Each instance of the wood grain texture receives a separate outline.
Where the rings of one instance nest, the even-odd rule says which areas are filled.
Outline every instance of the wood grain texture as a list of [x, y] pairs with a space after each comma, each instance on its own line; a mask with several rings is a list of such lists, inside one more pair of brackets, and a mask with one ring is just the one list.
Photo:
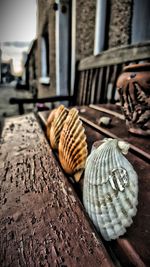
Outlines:
[[103, 52], [99, 55], [95, 57], [95, 56], [86, 57], [80, 61], [78, 68], [79, 71], [93, 68], [97, 68], [106, 66], [110, 65], [121, 64], [127, 62], [135, 61], [140, 60], [145, 60], [150, 59], [150, 42], [144, 42], [146, 43], [142, 43], [133, 45], [123, 46], [115, 48], [113, 48]]
[[7, 119], [2, 134], [1, 142], [0, 167], [0, 203], [1, 207], [0, 212], [0, 266], [4, 267], [8, 266], [15, 267], [25, 266], [29, 267], [34, 266], [92, 266], [113, 266], [111, 261], [101, 241], [96, 235], [85, 214], [84, 210], [71, 185], [66, 178], [55, 159], [52, 152], [34, 115], [29, 113], [29, 115], [17, 117], [12, 119]]
[[[93, 129], [95, 126], [95, 130], [101, 131], [104, 135], [105, 133], [107, 137], [115, 138], [117, 137], [126, 141], [130, 143], [131, 150], [133, 150], [135, 154], [137, 152], [142, 159], [142, 157], [148, 162], [150, 162], [150, 152], [149, 154], [150, 148], [150, 143], [147, 138], [138, 137], [135, 135], [129, 133], [126, 126], [125, 122], [121, 119], [122, 117], [120, 113], [121, 110], [119, 106], [118, 107], [114, 105], [110, 104], [101, 104], [97, 105], [90, 105], [91, 108], [85, 106], [85, 112], [79, 114], [83, 117], [83, 121], [85, 121], [84, 118], [90, 121], [88, 122], [92, 125], [93, 123]], [[98, 121], [101, 116], [107, 116], [111, 118], [112, 122], [110, 128], [101, 127], [98, 125]], [[117, 110], [119, 110], [120, 109], [117, 116], [114, 115]], [[97, 109], [96, 111], [95, 107], [102, 109], [101, 111]], [[115, 113], [112, 112], [112, 116], [109, 111], [115, 111], [113, 112]], [[108, 112], [107, 114], [107, 110], [108, 108]], [[80, 108], [83, 109], [83, 107]]]
[[[129, 266], [146, 267], [144, 266], [150, 267], [150, 225], [149, 223], [150, 211], [149, 207], [150, 203], [150, 185], [149, 166], [148, 159], [145, 161], [139, 152], [138, 156], [132, 148], [128, 153], [127, 157], [131, 164], [132, 164], [138, 175], [139, 183], [138, 209], [137, 214], [133, 219], [133, 224], [127, 229], [127, 233], [121, 237], [114, 241], [108, 242], [106, 244], [109, 248], [115, 255], [123, 267]], [[113, 114], [107, 114], [106, 109], [110, 110], [120, 113], [120, 107], [114, 105], [109, 104], [105, 105], [97, 105], [104, 111], [100, 111], [84, 106], [78, 107], [79, 113], [83, 119], [83, 124], [85, 128], [85, 132], [87, 137], [88, 149], [89, 153], [90, 153], [92, 145], [95, 141], [103, 140], [106, 137], [114, 136], [120, 138], [127, 141], [132, 144], [138, 148], [144, 150], [148, 154], [150, 150], [149, 143], [145, 138], [136, 137], [128, 133], [124, 121], [120, 119], [120, 115], [118, 117]], [[92, 124], [86, 123], [84, 122], [89, 121], [98, 127], [98, 121], [101, 116], [105, 116], [107, 115], [112, 118], [112, 125], [108, 128], [104, 128], [100, 131], [94, 127], [92, 127]], [[41, 112], [40, 115], [44, 123], [48, 115], [48, 112]], [[83, 178], [80, 183], [81, 196], [82, 195], [83, 185]]]

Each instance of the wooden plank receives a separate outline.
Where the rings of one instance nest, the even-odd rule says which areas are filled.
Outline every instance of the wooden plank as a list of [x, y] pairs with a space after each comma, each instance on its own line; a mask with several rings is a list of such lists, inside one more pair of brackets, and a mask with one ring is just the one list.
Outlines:
[[81, 101], [80, 99], [82, 106], [85, 102], [86, 104], [87, 94], [87, 89], [89, 82], [89, 75], [90, 71], [88, 70], [85, 71], [84, 82], [84, 86], [82, 90], [83, 90], [82, 95]]
[[80, 106], [82, 103], [82, 101], [84, 93], [85, 81], [86, 77], [86, 73], [84, 70], [82, 73], [81, 71], [80, 79], [81, 79], [78, 89], [79, 94], [78, 92], [77, 104], [78, 102]]
[[92, 88], [93, 78], [94, 77], [93, 72], [95, 70], [91, 69], [89, 75], [88, 84], [86, 92], [86, 99], [85, 104], [88, 105], [91, 101], [91, 92]]
[[94, 72], [93, 80], [92, 83], [91, 94], [91, 98], [90, 102], [92, 103], [96, 102], [93, 100], [95, 100], [95, 96], [97, 87], [98, 73], [98, 69], [93, 70]]
[[79, 64], [78, 69], [79, 71], [93, 68], [97, 68], [106, 66], [110, 65], [121, 64], [126, 62], [130, 62], [136, 60], [143, 60], [150, 59], [150, 43], [148, 40], [148, 42], [132, 45], [117, 47], [118, 48], [113, 48], [103, 52], [99, 55], [95, 57], [96, 56], [92, 56], [82, 59]]
[[[138, 207], [138, 211], [136, 216], [133, 220], [133, 224], [127, 229], [127, 233], [120, 238], [114, 241], [108, 242], [105, 244], [108, 248], [111, 253], [112, 251], [116, 258], [120, 261], [121, 265], [125, 267], [128, 266], [132, 266], [143, 267], [150, 266], [150, 253], [149, 249], [150, 245], [150, 228], [149, 219], [150, 215], [149, 204], [150, 185], [149, 168], [149, 164], [139, 157], [133, 153], [135, 151], [130, 151], [127, 156], [128, 159], [134, 167], [138, 175], [139, 179], [139, 195], [138, 200], [139, 202]], [[87, 135], [88, 149], [89, 153], [90, 153], [92, 145], [95, 141], [103, 140], [103, 138], [108, 137], [108, 133], [112, 129], [106, 129], [103, 131], [97, 131], [88, 123], [84, 123], [86, 137]], [[99, 117], [95, 112], [95, 110], [89, 112], [90, 109], [85, 106], [83, 107], [79, 107], [80, 115], [86, 117], [87, 115], [87, 120], [94, 120], [95, 117], [96, 121]], [[47, 112], [41, 112], [40, 116], [44, 118], [45, 122], [48, 115]], [[81, 198], [82, 200], [82, 195], [83, 179], [80, 183], [81, 193]], [[104, 105], [105, 107], [108, 106], [115, 106], [113, 105]]]
[[98, 98], [98, 102], [96, 103], [105, 103], [106, 99], [105, 98], [105, 86], [106, 72], [106, 67], [104, 67], [100, 69], [100, 73], [102, 70], [102, 74], [100, 79], [101, 79], [99, 82], [99, 88], [100, 86], [99, 90], [100, 88], [100, 94]]
[[89, 107], [99, 111], [102, 112], [106, 113], [107, 114], [112, 115], [119, 118], [119, 119], [124, 120], [125, 120], [125, 119], [124, 115], [120, 114], [121, 113], [121, 109], [120, 112], [120, 113], [104, 107], [102, 105], [100, 106], [101, 105], [90, 104]]
[[98, 71], [99, 74], [98, 74], [97, 89], [96, 87], [95, 102], [93, 103], [101, 103], [98, 101], [100, 101], [102, 93], [102, 88], [103, 78], [104, 74], [103, 76], [104, 72], [104, 68], [100, 68]]
[[[120, 114], [117, 115], [119, 116], [113, 116], [116, 114], [109, 111], [110, 110], [114, 108], [115, 111], [115, 105], [107, 104], [103, 104], [97, 105], [101, 110], [101, 107], [103, 111], [97, 110], [94, 107], [93, 111], [92, 108], [84, 107], [84, 112], [80, 113], [83, 118], [83, 121], [90, 125], [96, 130], [99, 131], [104, 134], [111, 138], [118, 138], [126, 140], [130, 145], [130, 149], [134, 151], [134, 153], [137, 153], [147, 161], [149, 162], [150, 160], [150, 152], [149, 154], [150, 148], [150, 143], [149, 143], [147, 138], [138, 137], [133, 135], [129, 133], [125, 124], [125, 122], [121, 121], [120, 120]], [[101, 116], [109, 116], [112, 120], [112, 126], [109, 128], [100, 127], [98, 124], [98, 121]], [[82, 109], [83, 111], [83, 107], [82, 107], [78, 110]], [[116, 107], [116, 111], [118, 108], [120, 107]], [[91, 104], [90, 107], [92, 107]], [[108, 109], [108, 114], [107, 112]]]
[[[127, 128], [123, 119], [123, 115], [120, 115], [121, 111], [117, 112], [120, 108], [121, 107], [114, 105], [110, 104], [106, 104], [92, 105], [92, 103], [89, 107], [85, 106], [77, 107], [80, 113], [80, 117], [85, 124], [88, 125], [94, 129], [107, 137], [112, 138], [117, 138], [122, 139], [126, 141], [130, 144], [130, 150], [144, 158], [147, 162], [150, 162], [150, 144], [146, 138], [138, 137], [131, 134], [127, 131]], [[98, 125], [98, 121], [101, 116], [109, 116], [112, 120], [112, 126], [108, 128], [102, 127]], [[41, 112], [40, 111], [39, 115], [45, 126], [46, 122], [48, 115], [49, 111]]]
[[83, 92], [84, 80], [85, 73], [84, 71], [82, 72], [75, 72], [77, 73], [76, 76], [77, 76], [75, 82], [76, 80], [75, 84], [74, 93], [74, 105], [81, 105], [82, 93]]
[[104, 101], [108, 101], [107, 100], [109, 101], [109, 99], [107, 99], [108, 85], [110, 80], [111, 74], [111, 68], [112, 67], [108, 66], [106, 68], [106, 76], [104, 82], [104, 90], [103, 88], [104, 92]]
[[117, 88], [116, 87], [116, 83], [119, 76], [122, 70], [122, 65], [120, 64], [114, 66], [114, 71], [112, 77], [111, 81], [112, 79], [112, 90], [111, 99], [110, 103], [115, 103], [115, 95]]
[[53, 96], [45, 98], [10, 98], [10, 104], [24, 104], [39, 103], [47, 103], [61, 101], [72, 101], [72, 98], [74, 97], [65, 95], [61, 95], [59, 96]]
[[6, 120], [2, 135], [0, 161], [0, 203], [1, 207], [0, 212], [0, 252], [0, 267], [10, 266], [14, 267], [27, 266], [79, 266], [77, 267], [86, 266], [114, 266], [109, 257], [101, 241], [88, 221], [83, 208], [74, 191], [55, 159], [52, 152], [34, 115], [31, 114]]

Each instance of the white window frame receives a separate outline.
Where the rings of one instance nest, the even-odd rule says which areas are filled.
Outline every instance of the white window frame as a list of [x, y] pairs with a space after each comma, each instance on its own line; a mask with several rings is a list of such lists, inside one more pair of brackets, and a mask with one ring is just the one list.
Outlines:
[[96, 7], [96, 13], [95, 28], [95, 32], [94, 49], [94, 54], [95, 56], [99, 54], [104, 50], [105, 46], [105, 35], [106, 23], [107, 5], [107, 0], [97, 0]]
[[149, 0], [134, 0], [133, 7], [132, 27], [131, 34], [131, 43], [133, 44], [150, 40], [150, 4]]
[[41, 77], [39, 78], [39, 82], [42, 84], [49, 85], [50, 83], [50, 77], [48, 75], [48, 68], [49, 60], [47, 63], [47, 54], [46, 45], [46, 41], [44, 36], [42, 36], [41, 39]]

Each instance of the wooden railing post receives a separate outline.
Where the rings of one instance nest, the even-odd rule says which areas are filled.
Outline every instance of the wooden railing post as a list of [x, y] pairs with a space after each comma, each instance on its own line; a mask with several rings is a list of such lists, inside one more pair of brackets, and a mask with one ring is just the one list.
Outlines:
[[19, 113], [20, 115], [24, 114], [24, 108], [23, 103], [19, 102], [21, 103], [18, 103], [18, 107]]

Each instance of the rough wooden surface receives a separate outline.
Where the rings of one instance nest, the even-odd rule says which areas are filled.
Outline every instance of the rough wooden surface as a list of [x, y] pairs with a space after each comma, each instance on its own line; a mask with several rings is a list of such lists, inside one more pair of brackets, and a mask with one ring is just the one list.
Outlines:
[[[124, 267], [129, 266], [146, 267], [144, 266], [150, 267], [150, 225], [149, 221], [150, 215], [150, 211], [149, 207], [150, 203], [150, 185], [149, 166], [148, 159], [142, 159], [142, 156], [140, 154], [136, 155], [136, 153], [132, 150], [128, 153], [127, 157], [133, 166], [136, 171], [138, 175], [139, 183], [139, 194], [138, 199], [139, 203], [137, 209], [138, 209], [137, 214], [133, 219], [133, 224], [127, 229], [127, 233], [120, 238], [116, 240], [111, 242], [107, 242], [107, 244], [114, 253], [120, 262]], [[110, 133], [114, 134], [123, 139], [131, 143], [133, 142], [139, 149], [142, 149], [149, 153], [149, 143], [148, 139], [133, 136], [132, 134], [128, 134], [124, 121], [115, 116], [109, 115], [112, 119], [112, 124], [110, 128], [102, 128]], [[90, 124], [84, 123], [85, 131], [87, 138], [89, 154], [91, 149], [93, 142], [101, 140], [108, 136], [104, 134], [104, 132], [99, 131], [94, 128], [92, 128]], [[95, 124], [97, 124], [100, 117], [102, 116], [106, 116], [107, 114], [103, 112], [97, 111], [86, 106], [78, 107], [81, 116], [84, 117]], [[107, 108], [117, 112], [119, 108], [111, 105], [100, 105], [100, 107]], [[39, 114], [44, 122], [48, 115], [48, 112], [44, 112]], [[83, 179], [80, 183], [81, 193]]]
[[90, 56], [81, 60], [79, 64], [78, 69], [79, 71], [106, 66], [111, 65], [117, 64], [121, 64], [127, 62], [131, 62], [138, 60], [150, 59], [150, 42], [146, 42], [144, 43], [136, 44], [132, 45], [122, 46], [118, 48], [113, 48], [103, 52], [99, 55], [95, 57], [96, 56]]
[[[116, 105], [108, 104], [104, 104], [99, 105], [91, 105], [92, 108], [86, 106], [84, 111], [84, 107], [79, 108], [80, 114], [82, 116], [92, 122], [96, 125], [100, 125], [98, 123], [99, 119], [103, 116], [107, 116], [111, 118], [112, 122], [111, 121], [110, 127], [107, 128], [105, 127], [101, 130], [105, 132], [105, 129], [110, 135], [110, 137], [114, 135], [130, 143], [131, 144], [131, 148], [136, 152], [134, 153], [138, 152], [141, 153], [141, 157], [145, 157], [150, 163], [150, 145], [149, 138], [147, 137], [137, 136], [129, 133], [126, 126], [125, 121], [119, 118], [120, 114], [120, 107], [116, 107], [116, 110], [118, 114], [118, 117], [114, 115], [109, 114], [109, 110], [113, 111], [113, 107]], [[98, 110], [95, 109], [96, 107], [99, 108], [107, 107], [105, 112]], [[107, 114], [107, 110], [108, 108], [108, 112]]]
[[114, 266], [101, 242], [97, 237], [84, 212], [84, 210], [74, 191], [59, 167], [47, 142], [33, 114], [27, 116], [23, 116], [11, 119], [7, 119], [2, 134], [0, 152], [0, 203], [1, 207], [0, 212], [0, 266], [3, 267], [9, 266], [13, 267], [36, 266], [62, 266], [60, 267], [85, 266]]

